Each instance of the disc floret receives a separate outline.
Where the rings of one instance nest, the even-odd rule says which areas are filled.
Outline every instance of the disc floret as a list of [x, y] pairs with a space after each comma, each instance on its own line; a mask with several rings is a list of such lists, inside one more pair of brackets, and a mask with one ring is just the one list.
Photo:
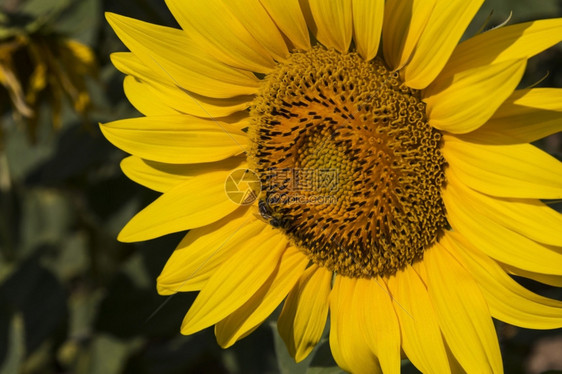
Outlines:
[[342, 275], [368, 278], [391, 274], [423, 257], [423, 251], [434, 244], [447, 225], [444, 206], [440, 193], [445, 182], [444, 169], [446, 162], [440, 151], [442, 134], [428, 124], [420, 92], [406, 87], [400, 79], [398, 73], [389, 71], [382, 60], [365, 61], [356, 53], [342, 53], [315, 47], [310, 51], [293, 53], [290, 59], [265, 78], [259, 94], [253, 103], [251, 113], [254, 122], [250, 132], [253, 143], [249, 158], [260, 178], [264, 189], [262, 199], [267, 200], [268, 208], [282, 225], [277, 224], [312, 261]]

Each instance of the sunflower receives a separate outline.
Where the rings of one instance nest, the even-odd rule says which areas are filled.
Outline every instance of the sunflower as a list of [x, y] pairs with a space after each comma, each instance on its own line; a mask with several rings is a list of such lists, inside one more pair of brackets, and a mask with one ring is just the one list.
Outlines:
[[[34, 19], [23, 13], [0, 13], [0, 85], [5, 89], [0, 91], [0, 111], [11, 109], [14, 118], [25, 125], [29, 138], [32, 142], [36, 141], [41, 106], [46, 102], [50, 103], [52, 113], [51, 120], [54, 129], [59, 129], [62, 125], [62, 109], [66, 98], [71, 104], [76, 112], [85, 123], [92, 108], [91, 98], [87, 86], [87, 77], [96, 78], [98, 74], [96, 58], [91, 48], [54, 30], [57, 20], [55, 15], [45, 14]], [[0, 126], [0, 148], [2, 145], [2, 135]]]
[[[539, 20], [490, 30], [458, 43], [483, 1], [343, 0], [288, 0], [192, 1], [166, 0], [181, 29], [159, 26], [109, 13], [106, 18], [130, 52], [114, 53], [111, 61], [125, 75], [124, 90], [131, 103], [145, 116], [102, 124], [102, 132], [114, 144], [132, 155], [122, 161], [122, 170], [132, 180], [164, 194], [130, 220], [118, 237], [123, 242], [141, 241], [189, 229], [157, 279], [157, 289], [162, 296], [185, 291], [200, 291], [181, 325], [182, 334], [191, 334], [214, 325], [218, 344], [227, 348], [256, 329], [283, 302], [277, 328], [293, 358], [301, 362], [320, 340], [329, 315], [329, 343], [338, 366], [353, 373], [400, 372], [401, 357], [406, 357], [424, 373], [443, 373], [462, 370], [472, 373], [502, 372], [502, 360], [492, 318], [530, 329], [562, 328], [562, 303], [534, 294], [513, 280], [512, 274], [556, 286], [562, 286], [562, 216], [540, 200], [562, 198], [562, 163], [528, 143], [561, 130], [562, 90], [551, 88], [517, 89], [529, 58], [562, 40], [562, 19]], [[246, 199], [232, 199], [231, 188], [246, 192]]]

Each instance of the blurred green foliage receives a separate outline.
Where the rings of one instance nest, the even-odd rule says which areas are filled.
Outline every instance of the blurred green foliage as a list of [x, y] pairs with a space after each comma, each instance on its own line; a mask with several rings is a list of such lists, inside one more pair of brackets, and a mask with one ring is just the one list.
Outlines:
[[[100, 81], [87, 81], [93, 104], [88, 125], [68, 105], [64, 108], [62, 129], [54, 132], [50, 122], [50, 107], [46, 104], [37, 129], [35, 145], [29, 143], [24, 125], [14, 123], [8, 111], [1, 113], [0, 125], [5, 135], [5, 146], [0, 152], [0, 374], [23, 373], [61, 373], [94, 374], [132, 373], [238, 373], [329, 374], [342, 373], [335, 367], [326, 338], [302, 364], [295, 364], [276, 332], [275, 324], [266, 324], [228, 350], [221, 350], [215, 342], [212, 329], [187, 337], [178, 334], [182, 319], [194, 297], [193, 293], [162, 297], [155, 294], [155, 279], [180, 238], [180, 234], [135, 244], [123, 244], [116, 241], [117, 233], [135, 213], [155, 199], [158, 195], [127, 180], [119, 170], [119, 161], [126, 155], [105, 141], [96, 124], [139, 115], [125, 100], [121, 86], [124, 77], [109, 64], [109, 53], [125, 49], [104, 21], [103, 12], [110, 11], [156, 23], [174, 26], [175, 22], [161, 0], [131, 0], [115, 2], [107, 0], [1, 0], [1, 10], [43, 20], [57, 11], [57, 22], [50, 25], [58, 32], [87, 44], [94, 50], [100, 69]], [[488, 27], [501, 24], [513, 9], [512, 22], [562, 15], [562, 2], [549, 0], [527, 1], [488, 1], [466, 34], [471, 35], [481, 28], [494, 8]], [[507, 373], [524, 373], [528, 358], [533, 355], [536, 343], [548, 336], [561, 337], [562, 331], [528, 331], [497, 323]], [[531, 60], [522, 86], [528, 86], [540, 81], [548, 70], [549, 74], [539, 85], [562, 87], [562, 48], [558, 46]], [[525, 285], [542, 294], [561, 299], [561, 291], [524, 280]], [[539, 143], [560, 158], [560, 136]], [[417, 372], [406, 361], [402, 369], [406, 373]]]

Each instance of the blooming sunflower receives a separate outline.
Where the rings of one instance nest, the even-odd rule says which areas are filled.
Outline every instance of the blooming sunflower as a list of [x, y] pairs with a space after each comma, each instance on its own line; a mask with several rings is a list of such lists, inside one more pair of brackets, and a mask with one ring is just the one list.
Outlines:
[[[562, 19], [541, 20], [490, 30], [458, 43], [483, 0], [337, 0], [222, 0], [194, 1], [166, 0], [181, 29], [163, 27], [108, 13], [108, 22], [131, 52], [112, 54], [113, 65], [125, 74], [124, 89], [128, 99], [145, 116], [102, 124], [102, 131], [113, 144], [133, 155], [122, 161], [123, 172], [132, 180], [164, 194], [130, 220], [118, 237], [123, 242], [141, 241], [189, 229], [157, 279], [157, 289], [163, 296], [182, 291], [200, 291], [180, 327], [183, 334], [191, 334], [213, 325], [219, 345], [226, 348], [253, 331], [284, 301], [278, 320], [279, 333], [297, 362], [305, 358], [319, 341], [330, 314], [330, 346], [337, 364], [351, 372], [400, 372], [400, 359], [406, 355], [421, 372], [443, 373], [461, 370], [473, 373], [502, 372], [502, 362], [492, 317], [525, 328], [545, 329], [562, 327], [562, 302], [536, 295], [512, 280], [510, 273], [553, 285], [562, 286], [562, 217], [538, 199], [562, 199], [562, 163], [528, 143], [561, 130], [562, 89], [542, 88], [516, 90], [529, 58], [562, 40]], [[224, 188], [249, 185], [253, 175], [262, 184], [259, 198], [234, 201]], [[241, 178], [227, 179], [242, 169]]]

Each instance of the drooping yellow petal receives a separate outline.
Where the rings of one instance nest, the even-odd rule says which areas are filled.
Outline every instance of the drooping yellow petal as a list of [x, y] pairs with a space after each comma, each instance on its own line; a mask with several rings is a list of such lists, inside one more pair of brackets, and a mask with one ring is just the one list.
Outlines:
[[531, 239], [545, 244], [562, 247], [562, 215], [545, 204], [538, 200], [526, 199], [517, 199], [501, 198], [489, 196], [476, 191], [465, 185], [452, 173], [448, 173], [447, 178], [451, 186], [457, 190], [457, 196], [462, 196], [462, 204], [467, 205], [471, 207], [471, 211], [475, 211], [500, 224]]
[[225, 122], [203, 119], [186, 115], [176, 115], [178, 116], [144, 117], [121, 120], [100, 125], [102, 132], [106, 138], [116, 146], [129, 153], [149, 160], [176, 164], [210, 162], [222, 160], [243, 153], [249, 141], [245, 133]]
[[465, 142], [451, 135], [444, 135], [445, 144], [441, 151], [449, 165], [449, 171], [456, 175], [458, 179], [470, 187], [485, 194], [502, 197], [525, 198], [558, 199], [562, 197], [562, 163], [546, 153], [529, 144], [503, 145], [484, 145]]
[[353, 0], [352, 4], [353, 16], [353, 35], [357, 50], [365, 60], [371, 60], [377, 55], [380, 42], [384, 16], [384, 9], [385, 5], [384, 0]]
[[325, 326], [329, 308], [329, 301], [332, 273], [324, 268], [312, 264], [304, 273], [287, 297], [278, 320], [278, 330], [291, 355], [299, 362], [306, 358], [320, 340]]
[[157, 280], [157, 288], [159, 293], [163, 295], [196, 290], [201, 290], [208, 280], [220, 266], [234, 254], [246, 247], [248, 241], [263, 231], [266, 225], [260, 220], [255, 218], [252, 209], [242, 208], [218, 221], [200, 228], [190, 230], [176, 248], [168, 260]]
[[464, 70], [482, 66], [529, 58], [562, 41], [562, 18], [557, 19], [540, 20], [497, 28], [477, 35], [459, 44], [451, 56], [440, 76], [447, 77]]
[[427, 24], [435, 6], [436, 0], [387, 0], [385, 6], [383, 28], [382, 32], [383, 42], [382, 44], [385, 60], [392, 70], [396, 70], [400, 69], [408, 62], [413, 51], [421, 35]]
[[310, 48], [310, 40], [308, 28], [300, 7], [299, 0], [286, 0], [282, 1], [274, 0], [258, 0], [268, 12], [270, 16], [280, 29], [287, 37], [296, 49], [307, 50]]
[[425, 279], [428, 289], [430, 299], [436, 311], [441, 329], [452, 352], [467, 373], [503, 373], [501, 355], [497, 337], [491, 317], [489, 309], [477, 283], [458, 261], [442, 245], [438, 244], [431, 249], [425, 252], [422, 266], [425, 266], [427, 275]]
[[78, 70], [80, 74], [84, 74], [93, 75], [87, 72], [91, 71], [96, 64], [96, 59], [95, 55], [93, 51], [90, 47], [75, 40], [68, 39], [63, 41], [65, 46], [76, 60], [80, 62], [74, 67]]
[[485, 144], [513, 144], [530, 143], [549, 135], [562, 131], [562, 89], [554, 88], [536, 88], [515, 91], [497, 110], [487, 123], [472, 132], [458, 136], [462, 140]]
[[181, 330], [182, 334], [189, 335], [208, 327], [220, 321], [239, 308], [259, 290], [277, 267], [280, 258], [287, 245], [287, 239], [279, 231], [267, 226], [262, 232], [246, 242], [243, 250], [237, 252], [222, 264], [211, 277], [199, 294], [183, 320]]
[[[152, 70], [133, 54], [129, 52], [120, 52], [111, 54], [112, 62], [118, 69], [126, 74], [130, 74], [136, 78], [126, 78], [125, 93], [133, 105], [142, 113], [146, 115], [174, 114], [178, 112], [205, 118], [211, 118], [224, 117], [248, 108], [253, 97], [246, 95], [229, 98], [217, 99], [199, 95], [181, 88], [164, 73]], [[154, 113], [150, 110], [154, 107], [168, 106], [172, 112], [167, 111], [163, 113]]]
[[379, 278], [367, 279], [361, 278], [357, 280], [355, 297], [360, 303], [356, 306], [359, 313], [358, 319], [367, 343], [379, 361], [383, 373], [388, 374], [399, 374], [401, 365], [400, 349], [401, 345], [400, 338], [401, 333], [397, 317], [392, 304], [392, 298], [385, 283]]
[[462, 71], [449, 79], [444, 80], [438, 79], [423, 92], [426, 107], [429, 123], [434, 127], [452, 133], [466, 133], [474, 130], [483, 125], [512, 93], [519, 83], [525, 69], [526, 60], [516, 60]]
[[340, 276], [336, 276], [330, 299], [330, 321], [331, 323], [329, 340], [332, 353], [336, 361], [341, 368], [352, 373], [381, 373], [378, 362], [374, 355], [370, 350], [368, 345], [363, 335], [363, 327], [359, 325], [359, 320], [361, 313], [359, 309], [365, 308], [363, 301], [363, 295], [358, 294], [355, 289], [356, 287], [357, 279]]
[[393, 306], [399, 320], [402, 333], [402, 348], [410, 360], [420, 371], [428, 373], [449, 373], [450, 369], [444, 344], [435, 311], [430, 301], [426, 287], [418, 275], [411, 266], [407, 267], [388, 279], [388, 288], [393, 298]]
[[120, 165], [123, 172], [128, 178], [139, 184], [156, 191], [161, 192], [165, 192], [182, 183], [198, 175], [213, 171], [225, 170], [231, 170], [247, 168], [247, 164], [240, 158], [232, 158], [222, 161], [212, 163], [196, 164], [173, 164], [156, 162], [142, 159], [136, 156], [131, 156], [122, 160]]
[[405, 84], [411, 88], [422, 89], [428, 86], [440, 73], [472, 19], [485, 0], [437, 0], [431, 15], [417, 43], [410, 60], [404, 68], [403, 73]]
[[232, 13], [244, 26], [252, 36], [257, 40], [259, 44], [267, 50], [276, 61], [284, 61], [289, 55], [289, 51], [281, 33], [279, 29], [275, 24], [270, 16], [258, 0], [246, 0], [232, 1], [228, 0], [223, 2]]
[[493, 317], [508, 323], [526, 328], [537, 329], [550, 329], [562, 327], [562, 302], [546, 298], [536, 294], [526, 289], [513, 280], [496, 262], [472, 246], [468, 240], [459, 234], [452, 232], [441, 240], [444, 247], [451, 248], [451, 252], [467, 269], [476, 281], [480, 284], [482, 292], [489, 306]]
[[328, 48], [333, 48], [343, 53], [347, 51], [351, 42], [353, 29], [352, 16], [352, 0], [333, 0], [329, 1], [321, 0], [303, 0], [301, 3], [305, 17], [308, 17], [308, 25], [312, 33], [318, 41]]
[[309, 261], [307, 257], [297, 248], [292, 246], [287, 248], [281, 257], [278, 267], [263, 286], [243, 305], [224, 319], [216, 324], [215, 328], [215, 332], [219, 345], [224, 348], [229, 347], [265, 320], [275, 309], [280, 304], [302, 275]]
[[[154, 71], [161, 72], [168, 76], [178, 87], [204, 95], [219, 98], [226, 98], [240, 95], [253, 94], [257, 93], [258, 81], [254, 74], [231, 67], [212, 58], [194, 45], [185, 33], [180, 30], [151, 24], [123, 16], [107, 13], [106, 18], [116, 33], [126, 46], [140, 59]], [[163, 39], [167, 43], [162, 43]]]
[[[201, 49], [227, 64], [238, 68], [261, 73], [267, 73], [276, 66], [273, 57], [252, 35], [240, 20], [236, 18], [228, 8], [224, 1], [220, 0], [192, 1], [187, 2], [182, 0], [166, 0], [166, 4], [188, 37]], [[248, 16], [260, 16], [252, 13]]]
[[241, 207], [229, 199], [224, 189], [226, 180], [230, 173], [229, 171], [217, 171], [198, 176], [170, 190], [134, 216], [120, 232], [118, 239], [124, 242], [130, 242], [146, 240], [172, 233], [204, 226], [217, 221]]

